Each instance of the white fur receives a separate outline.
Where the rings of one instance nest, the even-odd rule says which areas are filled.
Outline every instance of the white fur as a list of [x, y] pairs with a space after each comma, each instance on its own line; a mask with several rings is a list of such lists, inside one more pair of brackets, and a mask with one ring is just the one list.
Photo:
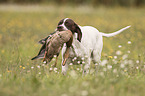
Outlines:
[[[69, 53], [70, 53], [70, 56], [67, 61], [65, 65], [66, 66], [62, 66], [62, 73], [65, 74], [66, 74], [68, 67], [68, 66], [72, 60], [72, 58], [76, 57], [85, 58], [85, 63], [84, 70], [87, 74], [89, 70], [88, 71], [91, 61], [92, 60], [94, 64], [99, 65], [101, 61], [100, 62], [101, 56], [101, 54], [103, 46], [103, 40], [102, 38], [103, 36], [108, 37], [114, 36], [120, 33], [126, 29], [127, 29], [131, 26], [128, 26], [124, 28], [120, 29], [120, 30], [113, 33], [108, 34], [100, 32], [95, 28], [90, 26], [82, 26], [84, 27], [79, 26], [81, 30], [82, 34], [82, 37], [81, 42], [78, 41], [76, 37], [77, 37], [75, 33], [74, 36], [73, 40], [72, 47]], [[64, 45], [62, 49], [62, 58], [63, 60], [63, 55], [66, 49], [66, 45]]]
[[[67, 30], [68, 30], [64, 24], [65, 23], [63, 23], [59, 26], [62, 26], [64, 31]], [[67, 19], [69, 19], [69, 18], [65, 18], [63, 22], [65, 22]]]

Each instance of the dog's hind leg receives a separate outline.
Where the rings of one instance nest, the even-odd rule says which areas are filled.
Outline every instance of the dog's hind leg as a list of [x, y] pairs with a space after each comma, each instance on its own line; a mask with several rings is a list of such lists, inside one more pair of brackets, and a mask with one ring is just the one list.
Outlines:
[[91, 55], [92, 56], [92, 60], [95, 65], [96, 75], [97, 75], [99, 68], [99, 66], [101, 62], [101, 54], [103, 46], [103, 41], [102, 36], [99, 36], [97, 39], [96, 45], [95, 45]]
[[89, 56], [87, 59], [86, 57], [86, 61], [84, 65], [83, 66], [83, 74], [85, 75], [89, 73], [90, 68], [91, 58]]
[[[92, 59], [89, 51], [88, 54], [86, 51], [86, 54], [84, 55], [85, 56], [80, 58], [84, 58], [84, 59], [81, 66], [83, 70], [83, 75], [87, 75], [90, 71], [90, 69], [91, 59]], [[83, 62], [84, 62], [84, 63], [83, 64]]]

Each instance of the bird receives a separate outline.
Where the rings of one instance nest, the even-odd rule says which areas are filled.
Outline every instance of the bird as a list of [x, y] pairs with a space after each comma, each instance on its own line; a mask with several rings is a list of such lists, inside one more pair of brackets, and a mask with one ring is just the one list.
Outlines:
[[[46, 37], [38, 41], [40, 42], [37, 43], [42, 44], [42, 47], [41, 47], [39, 52], [37, 56], [33, 57], [31, 60], [39, 59], [44, 57], [46, 46], [46, 42], [45, 44], [46, 40], [48, 40], [46, 41], [51, 40], [49, 39], [53, 36], [52, 35], [56, 33], [56, 31], [52, 33]], [[49, 43], [49, 42], [48, 41], [48, 43]]]
[[30, 60], [33, 60], [43, 58], [43, 62], [49, 63], [55, 55], [56, 57], [56, 61], [54, 65], [55, 66], [56, 66], [58, 57], [61, 50], [65, 42], [66, 44], [66, 48], [67, 46], [66, 50], [67, 49], [65, 53], [65, 57], [64, 62], [65, 63], [68, 57], [69, 53], [70, 52], [68, 52], [73, 40], [73, 35], [71, 31], [69, 30], [65, 30], [67, 31], [56, 31], [50, 34], [50, 35], [43, 39], [38, 42], [43, 45], [41, 46], [43, 47], [41, 47], [39, 52], [37, 56], [34, 57]]

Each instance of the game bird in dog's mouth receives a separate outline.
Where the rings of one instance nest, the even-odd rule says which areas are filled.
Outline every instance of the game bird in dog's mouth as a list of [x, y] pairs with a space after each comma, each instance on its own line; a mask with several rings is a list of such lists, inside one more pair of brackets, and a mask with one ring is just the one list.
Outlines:
[[42, 46], [38, 54], [38, 55], [31, 59], [33, 60], [43, 58], [43, 61], [48, 63], [49, 62], [51, 61], [54, 56], [56, 56], [56, 61], [54, 65], [55, 67], [57, 62], [58, 56], [59, 54], [61, 49], [62, 49], [64, 43], [66, 43], [67, 50], [64, 55], [64, 59], [65, 58], [63, 62], [63, 65], [65, 65], [65, 63], [69, 55], [69, 49], [72, 43], [73, 37], [72, 32], [69, 30], [65, 30], [67, 31], [55, 31], [55, 32], [51, 34], [47, 37], [39, 41], [40, 44], [41, 42]]

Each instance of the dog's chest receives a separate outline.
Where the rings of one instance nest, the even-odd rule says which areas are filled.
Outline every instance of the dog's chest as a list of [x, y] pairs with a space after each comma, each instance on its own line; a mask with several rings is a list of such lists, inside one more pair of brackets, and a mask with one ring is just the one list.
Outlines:
[[77, 57], [86, 57], [84, 56], [88, 55], [88, 53], [86, 49], [81, 43], [76, 40], [73, 40], [73, 43], [70, 49], [70, 53], [69, 51], [70, 56], [68, 56], [72, 58]]

